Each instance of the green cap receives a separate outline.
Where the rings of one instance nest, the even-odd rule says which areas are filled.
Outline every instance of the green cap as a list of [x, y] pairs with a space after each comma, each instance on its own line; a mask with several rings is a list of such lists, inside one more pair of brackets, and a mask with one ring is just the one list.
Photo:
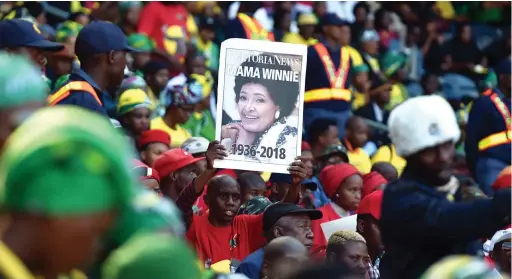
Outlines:
[[83, 27], [81, 24], [74, 21], [69, 21], [69, 20], [64, 22], [60, 25], [56, 31], [56, 41], [59, 42], [67, 42], [69, 38], [78, 36], [78, 34]]
[[106, 261], [103, 267], [102, 274], [102, 279], [139, 279], [143, 278], [160, 279], [198, 279], [202, 277], [197, 258], [191, 248], [181, 239], [167, 234], [151, 233], [136, 235], [124, 245], [114, 252]]
[[382, 70], [387, 77], [391, 76], [394, 74], [404, 66], [406, 61], [406, 57], [405, 55], [398, 52], [387, 52], [380, 60], [380, 66]]
[[180, 210], [176, 207], [174, 203], [167, 199], [159, 196], [154, 192], [146, 189], [141, 186], [131, 204], [121, 215], [117, 221], [115, 226], [110, 236], [112, 241], [118, 245], [122, 245], [136, 233], [158, 231], [169, 231], [178, 236], [183, 236], [185, 232]]
[[273, 203], [267, 198], [263, 196], [257, 196], [245, 202], [240, 208], [238, 213], [239, 215], [243, 214], [250, 215], [256, 215], [264, 212], [267, 207]]
[[133, 155], [126, 140], [121, 133], [115, 130], [107, 119], [93, 112], [72, 106], [58, 106], [38, 110], [12, 134], [6, 143], [3, 155], [0, 161], [0, 203], [4, 209], [11, 211], [25, 212], [48, 216], [74, 216], [125, 208], [133, 198], [136, 180], [132, 175], [129, 163]]
[[10, 55], [4, 52], [0, 52], [0, 109], [5, 109], [23, 105], [32, 102], [40, 102], [45, 105], [48, 94], [48, 87], [39, 71], [24, 57], [16, 55]]
[[156, 44], [151, 38], [144, 34], [140, 33], [130, 35], [127, 39], [129, 47], [130, 46], [140, 52], [150, 52], [154, 50], [156, 45]]
[[347, 153], [349, 152], [347, 150], [343, 145], [339, 144], [334, 144], [327, 147], [319, 156], [318, 154], [318, 158], [320, 158], [335, 154], [338, 154], [344, 157], [344, 161], [348, 163], [349, 161]]

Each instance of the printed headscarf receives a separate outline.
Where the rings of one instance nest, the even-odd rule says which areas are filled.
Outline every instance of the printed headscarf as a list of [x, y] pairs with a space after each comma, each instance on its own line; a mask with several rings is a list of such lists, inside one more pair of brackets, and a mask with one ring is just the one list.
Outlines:
[[145, 92], [140, 89], [128, 89], [121, 94], [118, 101], [117, 108], [117, 114], [121, 116], [134, 110], [141, 107], [150, 108], [152, 105], [151, 101]]
[[82, 25], [74, 21], [65, 21], [57, 28], [56, 35], [56, 41], [59, 42], [68, 42], [68, 39], [72, 37], [77, 37], [79, 32], [83, 27]]
[[140, 52], [150, 52], [154, 50], [156, 46], [156, 44], [154, 40], [153, 40], [148, 36], [144, 34], [140, 33], [136, 33], [131, 35], [127, 37], [128, 43], [128, 45]]
[[160, 103], [163, 107], [167, 108], [171, 106], [179, 107], [183, 105], [187, 105], [196, 104], [200, 102], [203, 98], [204, 94], [204, 87], [200, 82], [193, 78], [189, 78], [184, 86], [175, 85], [166, 87], [161, 94], [160, 99]]

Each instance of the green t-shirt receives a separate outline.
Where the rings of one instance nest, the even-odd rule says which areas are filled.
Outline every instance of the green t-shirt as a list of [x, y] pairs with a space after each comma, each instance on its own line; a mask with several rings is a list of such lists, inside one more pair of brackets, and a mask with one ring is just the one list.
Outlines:
[[212, 142], [215, 138], [215, 123], [211, 114], [210, 110], [204, 110], [199, 113], [194, 113], [183, 126], [193, 137], [203, 137]]

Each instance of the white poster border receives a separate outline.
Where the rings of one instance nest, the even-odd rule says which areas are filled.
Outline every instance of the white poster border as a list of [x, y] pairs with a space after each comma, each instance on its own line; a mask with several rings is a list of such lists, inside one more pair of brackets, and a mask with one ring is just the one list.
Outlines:
[[[298, 98], [298, 128], [296, 154], [300, 157], [301, 150], [303, 123], [304, 97], [307, 59], [307, 46], [299, 44], [292, 44], [276, 42], [240, 39], [235, 38], [222, 41], [220, 53], [219, 74], [217, 92], [217, 110], [215, 139], [220, 142], [221, 138], [222, 119], [223, 111], [225, 85], [226, 49], [244, 49], [255, 52], [269, 52], [278, 54], [302, 56], [301, 74], [300, 85], [300, 90]], [[289, 166], [285, 165], [266, 163], [240, 161], [237, 160], [223, 159], [225, 160], [214, 160], [214, 168], [250, 170], [262, 172], [283, 173], [287, 174]], [[294, 158], [289, 162], [293, 162]]]

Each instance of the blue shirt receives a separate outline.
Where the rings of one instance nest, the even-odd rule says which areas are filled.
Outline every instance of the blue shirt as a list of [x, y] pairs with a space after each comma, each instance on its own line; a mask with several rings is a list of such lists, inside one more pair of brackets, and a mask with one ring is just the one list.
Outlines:
[[[68, 97], [60, 101], [57, 105], [72, 105], [79, 106], [84, 108], [101, 114], [105, 116], [108, 116], [105, 108], [97, 102], [97, 100], [89, 93], [85, 91], [73, 91]], [[94, 89], [98, 97], [103, 102], [105, 95], [108, 95], [100, 89], [99, 85], [86, 73], [82, 69], [78, 69], [70, 74], [69, 81], [84, 81], [90, 84]]]
[[250, 254], [242, 261], [240, 265], [236, 271], [236, 273], [243, 274], [249, 278], [250, 279], [259, 279], [259, 275], [263, 264], [264, 251], [263, 248], [261, 248]]

